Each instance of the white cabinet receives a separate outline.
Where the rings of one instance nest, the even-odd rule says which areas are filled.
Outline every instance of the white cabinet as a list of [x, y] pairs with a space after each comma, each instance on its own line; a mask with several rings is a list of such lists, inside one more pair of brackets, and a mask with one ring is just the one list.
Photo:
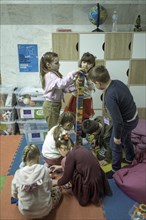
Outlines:
[[120, 80], [126, 84], [128, 84], [128, 80], [129, 66], [129, 60], [124, 61], [120, 60], [116, 60], [112, 61], [106, 61], [105, 64], [107, 69], [108, 69], [111, 79], [113, 80], [117, 79]]
[[78, 68], [78, 62], [76, 61], [60, 61], [60, 69], [59, 70], [62, 75], [65, 76], [70, 72], [73, 70], [77, 70]]
[[130, 86], [130, 90], [134, 98], [136, 104], [138, 108], [146, 108], [146, 86]]
[[103, 91], [99, 90], [96, 89], [95, 92], [92, 93], [93, 103], [93, 108], [96, 109], [102, 109], [102, 95]]
[[96, 56], [97, 60], [102, 59], [104, 59], [104, 46], [105, 38], [105, 34], [100, 33], [96, 34], [98, 33], [88, 33], [86, 34], [80, 34], [79, 37], [79, 58], [80, 56], [80, 59], [84, 52], [89, 52], [95, 56]]
[[133, 38], [133, 42], [132, 55], [132, 59], [146, 59], [146, 33], [134, 33]]

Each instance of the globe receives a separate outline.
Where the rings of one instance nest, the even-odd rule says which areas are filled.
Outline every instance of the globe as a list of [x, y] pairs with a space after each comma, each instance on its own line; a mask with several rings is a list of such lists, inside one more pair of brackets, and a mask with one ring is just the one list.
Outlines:
[[[102, 24], [104, 23], [106, 19], [108, 14], [107, 13], [106, 9], [102, 6], [100, 5], [99, 7], [97, 6], [92, 7], [89, 11], [89, 12], [88, 16], [91, 23], [97, 26]], [[98, 19], [99, 16], [99, 21]]]

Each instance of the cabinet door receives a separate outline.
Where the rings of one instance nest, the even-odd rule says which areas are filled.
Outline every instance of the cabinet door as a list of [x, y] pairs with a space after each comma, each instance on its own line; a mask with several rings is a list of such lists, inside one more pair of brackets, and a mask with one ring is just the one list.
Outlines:
[[59, 56], [60, 60], [71, 60], [73, 61], [77, 60], [78, 62], [79, 57], [78, 52], [76, 46], [78, 42], [79, 38], [77, 33], [53, 33], [52, 36], [52, 41], [53, 51], [57, 53]]
[[140, 119], [146, 119], [146, 108], [138, 108], [138, 114]]
[[95, 110], [102, 109], [102, 102], [103, 104], [102, 99], [102, 95], [103, 91], [101, 91], [97, 89], [96, 88], [95, 92], [92, 93], [93, 103], [93, 107]]
[[100, 59], [104, 59], [104, 46], [105, 38], [105, 34], [100, 33], [96, 34], [98, 33], [92, 33], [90, 34], [80, 34], [79, 39], [79, 58], [80, 56], [80, 59], [84, 52], [89, 52], [95, 56], [96, 56], [97, 60]]
[[129, 78], [129, 84], [139, 84], [143, 85], [146, 84], [146, 60], [131, 60], [131, 64]]
[[138, 59], [140, 58], [141, 59], [146, 59], [146, 33], [134, 33], [133, 39], [132, 54], [132, 59], [136, 59], [134, 58]]
[[146, 86], [130, 86], [130, 90], [134, 98], [136, 104], [138, 108], [146, 108]]
[[65, 76], [70, 72], [73, 70], [77, 70], [78, 68], [78, 62], [76, 61], [60, 61], [60, 69], [59, 70], [62, 75]]
[[105, 38], [105, 59], [110, 60], [129, 59], [131, 56], [131, 46], [132, 34], [130, 33], [106, 33]]
[[121, 61], [119, 60], [117, 61], [106, 61], [106, 68], [108, 69], [111, 79], [114, 79], [112, 80], [116, 79], [120, 80], [126, 84], [127, 86], [128, 82], [128, 78], [129, 66], [129, 60], [125, 61]]

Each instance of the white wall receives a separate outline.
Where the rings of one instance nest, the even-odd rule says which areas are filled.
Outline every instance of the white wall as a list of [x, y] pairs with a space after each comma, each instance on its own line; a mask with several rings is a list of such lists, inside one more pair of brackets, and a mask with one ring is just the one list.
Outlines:
[[[37, 44], [38, 46], [38, 54], [39, 60], [43, 53], [44, 53], [48, 51], [52, 51], [52, 32], [55, 32], [56, 30], [59, 26], [45, 25], [1, 25], [1, 70], [2, 84], [6, 85], [11, 84], [9, 85], [20, 86], [39, 86], [40, 84], [39, 73], [37, 72], [32, 73], [26, 72], [25, 73], [19, 72], [18, 51], [17, 45], [20, 44]], [[76, 31], [77, 32], [87, 31], [91, 32], [94, 28], [95, 27], [91, 25], [87, 26], [77, 26], [75, 25], [71, 27], [69, 24], [69, 27], [65, 26], [65, 28], [71, 28], [71, 29]], [[65, 66], [61, 67], [62, 71], [63, 69], [63, 75], [64, 73], [69, 71], [69, 67], [65, 70]], [[74, 68], [75, 64], [73, 64]], [[62, 28], [63, 26], [59, 27]]]

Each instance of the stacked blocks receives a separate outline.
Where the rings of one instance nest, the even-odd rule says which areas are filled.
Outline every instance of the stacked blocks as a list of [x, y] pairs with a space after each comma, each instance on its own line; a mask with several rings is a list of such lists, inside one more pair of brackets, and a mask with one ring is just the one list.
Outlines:
[[83, 111], [83, 107], [84, 91], [84, 87], [85, 77], [85, 73], [80, 71], [79, 74], [77, 81], [77, 91], [76, 108], [76, 124], [75, 128], [76, 132], [76, 144], [81, 144], [82, 142], [81, 133], [82, 135], [82, 127]]

